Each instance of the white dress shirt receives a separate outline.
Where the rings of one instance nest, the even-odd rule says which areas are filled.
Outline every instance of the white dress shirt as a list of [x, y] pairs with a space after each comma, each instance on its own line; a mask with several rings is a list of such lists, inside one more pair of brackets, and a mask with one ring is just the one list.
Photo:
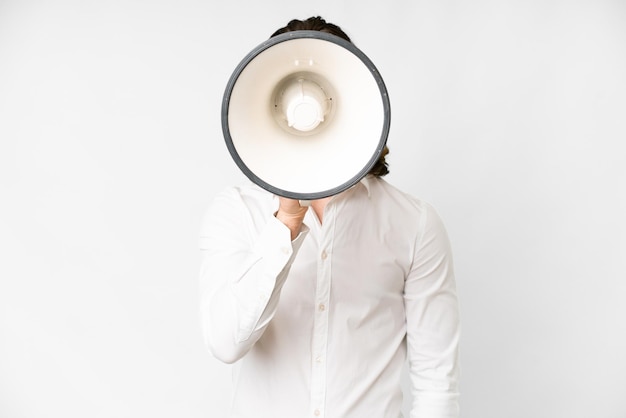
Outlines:
[[235, 363], [233, 371], [234, 394], [231, 416], [238, 418], [397, 418], [402, 416], [401, 374], [408, 353], [413, 400], [411, 418], [458, 418], [458, 365], [459, 313], [450, 246], [444, 226], [431, 206], [398, 190], [380, 178], [368, 176], [358, 184], [331, 199], [326, 206], [322, 225], [312, 209], [307, 212], [301, 232], [292, 242], [289, 229], [273, 216], [278, 208], [278, 198], [254, 185], [226, 190], [215, 199], [206, 214], [200, 238], [203, 261], [201, 271], [201, 308], [203, 332], [209, 349], [216, 358], [228, 363]]

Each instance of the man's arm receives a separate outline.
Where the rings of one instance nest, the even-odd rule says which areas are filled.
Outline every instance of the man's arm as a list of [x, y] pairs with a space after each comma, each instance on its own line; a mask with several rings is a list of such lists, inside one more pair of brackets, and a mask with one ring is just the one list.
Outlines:
[[203, 257], [200, 278], [201, 304], [200, 308], [202, 325], [206, 343], [213, 355], [222, 361], [232, 363], [244, 356], [261, 336], [274, 315], [278, 304], [280, 293], [292, 262], [308, 229], [301, 223], [307, 210], [297, 210], [292, 201], [282, 201], [279, 210], [274, 214], [269, 210], [265, 218], [255, 219], [241, 195], [234, 189], [218, 195], [208, 210], [203, 223], [200, 242]]
[[459, 417], [458, 390], [459, 367], [458, 362], [458, 348], [460, 332], [459, 311], [451, 250], [446, 231], [438, 215], [432, 207], [427, 206], [426, 214], [422, 220], [421, 234], [418, 238], [411, 270], [405, 284], [405, 298], [410, 376], [413, 401], [410, 417], [415, 418], [455, 418]]

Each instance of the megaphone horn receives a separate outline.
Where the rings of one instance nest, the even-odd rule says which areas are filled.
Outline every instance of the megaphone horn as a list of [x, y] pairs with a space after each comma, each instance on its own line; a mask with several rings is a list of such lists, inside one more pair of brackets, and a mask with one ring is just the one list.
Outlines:
[[271, 38], [254, 49], [240, 62], [228, 81], [222, 103], [222, 129], [227, 147], [236, 164], [251, 181], [274, 194], [299, 200], [312, 200], [334, 195], [354, 185], [364, 177], [378, 160], [385, 146], [390, 126], [390, 107], [388, 95], [383, 79], [369, 58], [353, 44], [337, 36], [325, 32], [304, 30], [288, 32]]

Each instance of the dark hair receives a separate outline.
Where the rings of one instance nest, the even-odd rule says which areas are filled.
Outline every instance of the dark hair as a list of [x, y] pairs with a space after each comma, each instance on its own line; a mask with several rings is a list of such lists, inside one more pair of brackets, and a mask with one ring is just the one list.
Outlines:
[[[293, 19], [286, 26], [275, 31], [271, 36], [272, 37], [288, 32], [302, 30], [315, 30], [328, 33], [340, 37], [349, 42], [352, 42], [348, 35], [337, 25], [327, 22], [321, 16], [317, 16], [303, 20]], [[386, 144], [380, 155], [378, 160], [368, 173], [377, 177], [381, 177], [389, 173], [388, 165], [384, 157], [390, 152]]]
[[346, 33], [337, 25], [327, 22], [322, 17], [316, 16], [318, 17], [311, 17], [303, 21], [295, 19], [291, 20], [285, 27], [279, 29], [271, 35], [271, 37], [288, 32], [302, 30], [314, 30], [329, 33], [340, 37], [349, 42], [352, 42]]

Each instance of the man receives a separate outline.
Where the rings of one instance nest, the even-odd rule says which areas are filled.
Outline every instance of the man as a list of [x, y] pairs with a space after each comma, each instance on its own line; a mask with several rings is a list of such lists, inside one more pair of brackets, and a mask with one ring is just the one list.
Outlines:
[[[340, 194], [311, 202], [310, 208], [301, 206], [297, 200], [276, 197], [254, 185], [226, 190], [216, 197], [205, 217], [199, 242], [204, 256], [201, 272], [201, 306], [203, 331], [210, 351], [219, 360], [234, 364], [234, 397], [231, 417], [311, 418], [401, 418], [402, 397], [400, 378], [408, 354], [413, 399], [411, 417], [431, 418], [458, 417], [458, 362], [459, 316], [451, 252], [445, 229], [435, 210], [427, 204], [398, 190], [381, 178], [387, 173], [384, 152], [378, 163], [362, 181]], [[292, 30], [322, 30], [350, 40], [340, 28], [318, 17], [303, 21], [295, 20], [274, 35]]]

